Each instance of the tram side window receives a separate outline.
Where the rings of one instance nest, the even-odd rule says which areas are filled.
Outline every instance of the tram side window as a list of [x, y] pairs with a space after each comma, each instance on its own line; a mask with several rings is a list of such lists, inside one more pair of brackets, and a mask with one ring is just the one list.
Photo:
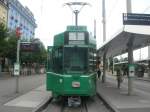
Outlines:
[[47, 69], [48, 71], [52, 69], [52, 59], [53, 61], [52, 56], [52, 47], [50, 46], [49, 45], [48, 49], [47, 62]]
[[90, 72], [95, 71], [96, 65], [96, 50], [94, 49], [89, 49], [89, 70]]
[[63, 67], [62, 64], [62, 48], [59, 48], [55, 49], [53, 56], [53, 70], [56, 72], [60, 73], [61, 72]]

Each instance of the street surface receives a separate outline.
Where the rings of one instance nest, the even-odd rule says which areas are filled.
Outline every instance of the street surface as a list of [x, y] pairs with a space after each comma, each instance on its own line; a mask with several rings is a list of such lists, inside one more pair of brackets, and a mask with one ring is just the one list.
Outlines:
[[[22, 110], [24, 109], [17, 109], [16, 107], [16, 111], [15, 111], [15, 107], [10, 107], [4, 106], [4, 104], [13, 99], [16, 97], [17, 97], [30, 91], [33, 89], [34, 89], [44, 84], [45, 82], [45, 75], [33, 75], [29, 76], [21, 76], [19, 79], [19, 93], [17, 94], [15, 93], [16, 87], [16, 78], [14, 77], [5, 77], [7, 78], [0, 77], [0, 112], [23, 112], [25, 112], [23, 111], [27, 109]], [[10, 108], [14, 108], [13, 111], [11, 110], [10, 109]]]
[[85, 99], [83, 100], [82, 98], [81, 105], [79, 106], [70, 107], [66, 104], [67, 105], [62, 105], [62, 102], [64, 103], [66, 102], [61, 101], [55, 101], [55, 100], [51, 102], [50, 103], [46, 109], [41, 112], [112, 112], [104, 103], [97, 95], [95, 96], [94, 96], [85, 100]]

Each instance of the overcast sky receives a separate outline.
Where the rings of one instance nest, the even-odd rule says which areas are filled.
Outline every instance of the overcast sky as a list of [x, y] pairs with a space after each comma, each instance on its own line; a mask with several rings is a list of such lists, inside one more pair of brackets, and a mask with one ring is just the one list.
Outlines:
[[[28, 6], [31, 11], [32, 11], [34, 15], [38, 26], [35, 33], [35, 37], [40, 39], [45, 45], [46, 47], [47, 45], [52, 46], [53, 44], [53, 36], [58, 33], [65, 31], [66, 27], [66, 25], [70, 25], [74, 24], [74, 17], [70, 9], [66, 5], [64, 8], [63, 4], [67, 2], [78, 1], [80, 1], [78, 0], [19, 0], [23, 5]], [[102, 0], [80, 0], [82, 2], [87, 2], [91, 4], [91, 6], [86, 6], [84, 7], [79, 15], [79, 25], [87, 25], [90, 32], [93, 32], [93, 27], [94, 19], [96, 19], [97, 23], [97, 43], [99, 47], [102, 43], [102, 16], [101, 12], [102, 12], [101, 4]], [[106, 4], [107, 28], [107, 36], [106, 40], [107, 40], [116, 32], [122, 27], [122, 13], [127, 11], [126, 10], [126, 0], [106, 0]], [[150, 6], [150, 0], [132, 0], [132, 8], [133, 12], [140, 13], [144, 12], [147, 13], [150, 11], [148, 7]]]

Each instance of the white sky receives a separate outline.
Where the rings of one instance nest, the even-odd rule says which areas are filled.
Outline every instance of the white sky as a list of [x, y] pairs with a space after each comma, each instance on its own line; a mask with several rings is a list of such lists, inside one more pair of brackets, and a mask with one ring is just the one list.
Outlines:
[[[84, 7], [79, 15], [79, 25], [87, 25], [88, 27], [88, 31], [94, 32], [93, 31], [93, 26], [95, 17], [97, 21], [97, 43], [99, 47], [102, 43], [102, 19], [101, 8], [102, 10], [101, 4], [102, 0], [19, 0], [23, 5], [28, 6], [31, 11], [32, 11], [34, 15], [38, 26], [35, 33], [35, 37], [40, 39], [45, 45], [45, 46], [50, 45], [48, 46], [53, 45], [53, 36], [58, 33], [65, 31], [67, 25], [71, 25], [74, 24], [74, 20], [73, 15], [71, 11], [67, 6], [63, 7], [63, 4], [67, 2], [77, 1], [86, 2], [90, 3], [93, 6], [86, 6]], [[122, 13], [127, 11], [126, 10], [126, 0], [106, 0], [106, 4], [107, 28], [107, 35], [106, 40], [107, 40], [122, 27]], [[146, 13], [150, 11], [150, 10], [146, 8], [150, 7], [150, 0], [132, 0], [132, 6], [133, 12], [142, 13], [143, 11]]]

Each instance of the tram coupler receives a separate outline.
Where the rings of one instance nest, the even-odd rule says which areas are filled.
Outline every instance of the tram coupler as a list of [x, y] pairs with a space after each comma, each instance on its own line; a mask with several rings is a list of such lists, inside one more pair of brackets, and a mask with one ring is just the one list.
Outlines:
[[68, 97], [68, 106], [71, 107], [77, 107], [81, 105], [81, 97], [77, 96], [72, 96]]

